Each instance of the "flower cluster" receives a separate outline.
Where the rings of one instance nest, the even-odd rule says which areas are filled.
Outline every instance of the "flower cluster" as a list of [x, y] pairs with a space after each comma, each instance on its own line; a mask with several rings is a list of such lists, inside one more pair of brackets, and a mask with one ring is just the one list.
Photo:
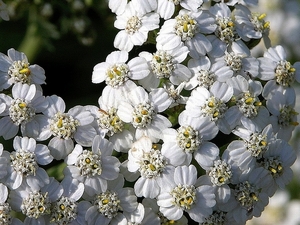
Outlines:
[[[0, 136], [6, 140], [12, 140], [13, 148], [6, 151], [0, 144], [0, 224], [42, 224], [75, 225], [142, 224], [146, 225], [173, 224], [207, 224], [240, 225], [254, 217], [259, 217], [278, 188], [284, 188], [293, 178], [291, 167], [296, 159], [296, 153], [288, 142], [297, 123], [296, 98], [293, 83], [300, 82], [300, 62], [290, 63], [282, 45], [271, 46], [268, 37], [270, 23], [266, 21], [266, 14], [250, 12], [250, 7], [257, 5], [258, 0], [231, 0], [227, 1], [191, 0], [108, 0], [108, 7], [117, 16], [114, 25], [119, 31], [114, 40], [115, 50], [93, 68], [92, 82], [96, 84], [106, 82], [97, 105], [78, 105], [68, 109], [63, 99], [56, 95], [44, 96], [42, 87], [45, 83], [45, 70], [38, 65], [29, 63], [25, 54], [12, 48], [5, 54], [0, 52]], [[250, 50], [263, 39], [267, 48], [262, 57], [253, 57]], [[51, 168], [63, 168], [60, 176], [51, 175]]]

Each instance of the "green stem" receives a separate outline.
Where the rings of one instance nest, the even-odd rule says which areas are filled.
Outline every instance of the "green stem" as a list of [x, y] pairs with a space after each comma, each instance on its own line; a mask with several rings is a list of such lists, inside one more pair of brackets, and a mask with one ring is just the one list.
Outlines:
[[25, 53], [30, 63], [30, 61], [34, 61], [38, 54], [41, 49], [41, 47], [43, 44], [43, 39], [41, 35], [39, 33], [39, 23], [38, 18], [37, 11], [36, 7], [33, 5], [29, 7], [28, 20], [28, 24], [27, 28], [26, 33], [18, 49], [18, 51], [23, 52]]

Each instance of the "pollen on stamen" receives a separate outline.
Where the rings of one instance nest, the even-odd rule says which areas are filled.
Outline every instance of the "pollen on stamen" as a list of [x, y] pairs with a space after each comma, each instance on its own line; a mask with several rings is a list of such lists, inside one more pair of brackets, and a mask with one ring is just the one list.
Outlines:
[[63, 126], [63, 120], [64, 119], [60, 118], [57, 123], [57, 127], [60, 128]]
[[254, 201], [258, 201], [259, 200], [256, 194], [255, 193], [251, 193], [250, 196], [250, 198], [251, 196]]
[[24, 75], [29, 76], [31, 73], [30, 69], [27, 67], [24, 68], [20, 70], [19, 69], [20, 74], [26, 74]]
[[21, 109], [25, 108], [27, 105], [25, 102], [22, 102], [18, 104]]
[[230, 20], [227, 24], [228, 26], [233, 27], [234, 25], [235, 24], [231, 21]]
[[251, 104], [253, 102], [253, 98], [252, 97], [248, 97], [245, 101], [246, 104]]
[[263, 26], [265, 29], [269, 29], [270, 27], [270, 22], [268, 21], [266, 22], [265, 22]]
[[260, 20], [264, 19], [266, 17], [266, 13], [261, 14], [258, 18]]
[[269, 169], [269, 170], [272, 174], [276, 174], [277, 172], [277, 170], [270, 166]]

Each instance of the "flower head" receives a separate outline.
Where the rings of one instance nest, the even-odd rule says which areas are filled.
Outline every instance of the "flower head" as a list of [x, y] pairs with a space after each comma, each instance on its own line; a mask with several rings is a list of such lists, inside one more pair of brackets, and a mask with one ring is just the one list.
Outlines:
[[93, 140], [92, 150], [84, 149], [81, 145], [77, 144], [71, 153], [66, 157], [65, 161], [68, 165], [64, 172], [66, 176], [70, 176], [84, 183], [85, 188], [85, 193], [91, 196], [95, 194], [98, 191], [105, 191], [107, 188], [107, 180], [111, 180], [115, 179], [118, 175], [120, 163], [118, 159], [112, 155], [112, 145], [109, 141], [98, 135]]
[[0, 90], [7, 89], [12, 85], [16, 83], [29, 84], [35, 84], [40, 85], [45, 83], [45, 72], [43, 68], [35, 64], [34, 65], [30, 65], [26, 56], [24, 53], [17, 51], [12, 48], [7, 51], [7, 56], [2, 53], [0, 54], [0, 58], [1, 66], [0, 71], [1, 81], [0, 86]]

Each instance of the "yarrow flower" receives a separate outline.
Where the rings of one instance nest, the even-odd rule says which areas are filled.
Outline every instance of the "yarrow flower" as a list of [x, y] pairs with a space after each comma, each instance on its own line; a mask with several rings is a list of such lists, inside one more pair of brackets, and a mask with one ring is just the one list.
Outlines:
[[176, 167], [174, 173], [172, 173], [168, 176], [173, 176], [173, 184], [166, 184], [161, 192], [157, 198], [157, 202], [163, 215], [170, 220], [177, 220], [181, 218], [183, 214], [183, 212], [187, 212], [192, 219], [198, 222], [202, 222], [204, 218], [209, 215], [212, 211], [212, 207], [216, 204], [215, 197], [213, 190], [208, 185], [196, 186], [197, 174], [196, 167], [192, 165], [187, 166], [180, 166]]
[[33, 84], [29, 86], [28, 84], [17, 83], [13, 86], [12, 91], [12, 96], [0, 93], [0, 99], [6, 106], [4, 111], [0, 115], [1, 116], [0, 123], [1, 128], [0, 135], [5, 139], [10, 139], [18, 134], [19, 128], [24, 136], [29, 136], [34, 138], [38, 138], [43, 123], [47, 118], [42, 112], [48, 107], [48, 103], [42, 93], [37, 86]]
[[35, 64], [34, 65], [30, 65], [26, 56], [23, 52], [16, 51], [16, 50], [12, 48], [7, 51], [7, 56], [2, 53], [0, 55], [0, 61], [1, 65], [0, 70], [0, 90], [7, 89], [12, 85], [16, 83], [31, 84], [39, 84], [37, 85], [45, 84], [45, 78], [46, 80], [45, 72], [43, 68]]
[[159, 33], [156, 39], [158, 45], [162, 45], [165, 50], [170, 50], [175, 48], [181, 44], [179, 43], [184, 43], [188, 47], [190, 56], [194, 58], [197, 58], [204, 55], [212, 50], [212, 45], [211, 43], [204, 34], [208, 34], [214, 32], [216, 27], [212, 24], [214, 20], [212, 16], [208, 12], [200, 10], [196, 12], [186, 10], [182, 9], [174, 19], [166, 20], [161, 28]]
[[64, 172], [65, 176], [70, 176], [84, 183], [86, 193], [91, 196], [95, 194], [98, 191], [105, 191], [107, 187], [107, 180], [114, 180], [118, 175], [120, 162], [116, 157], [112, 156], [112, 144], [107, 140], [98, 135], [93, 139], [92, 150], [83, 149], [83, 147], [77, 144], [71, 153], [66, 157], [65, 161], [68, 165]]
[[[85, 105], [79, 103], [68, 108], [63, 98], [56, 95], [44, 96], [45, 72], [42, 67], [29, 63], [40, 44], [40, 32], [43, 31], [43, 39], [48, 40], [48, 34], [55, 38], [57, 31], [65, 30], [65, 25], [71, 24], [83, 43], [91, 43], [95, 38], [88, 14], [104, 10], [104, 4], [97, 10], [90, 11], [91, 1], [66, 1], [54, 6], [52, 2], [38, 4], [22, 4], [17, 1], [7, 1], [6, 5], [0, 0], [0, 21], [29, 15], [29, 28], [21, 48], [30, 50], [30, 56], [11, 48], [5, 54], [0, 52], [0, 136], [4, 141], [0, 146], [0, 224], [15, 225], [172, 225], [198, 224], [203, 225], [244, 225], [254, 217], [260, 217], [269, 201], [279, 189], [284, 189], [293, 178], [292, 166], [297, 155], [290, 142], [297, 125], [295, 82], [300, 82], [300, 63], [288, 58], [289, 51], [279, 44], [272, 46], [269, 36], [272, 27], [266, 12], [252, 12], [252, 7], [258, 5], [258, 0], [115, 0], [103, 1], [115, 18], [109, 16], [105, 22], [112, 22], [117, 31], [113, 41], [114, 50], [92, 68], [91, 83], [101, 85], [97, 103]], [[64, 29], [55, 29], [58, 24], [52, 24], [54, 16], [63, 21]], [[258, 55], [257, 48], [266, 50]], [[57, 7], [63, 6], [63, 10], [57, 12]], [[257, 46], [263, 40], [264, 47]]]
[[135, 192], [138, 197], [155, 198], [160, 193], [160, 189], [163, 188], [165, 182], [168, 182], [168, 175], [174, 168], [168, 161], [168, 160], [160, 150], [156, 144], [152, 142], [150, 138], [146, 137], [142, 137], [133, 143], [132, 147], [128, 153], [128, 164], [127, 164], [129, 172], [134, 172], [139, 171], [141, 176], [135, 183], [134, 188]]
[[13, 146], [15, 150], [10, 153], [10, 167], [8, 167], [8, 173], [5, 179], [5, 183], [12, 189], [16, 189], [24, 182], [28, 185], [35, 188], [42, 187], [49, 182], [49, 178], [47, 172], [39, 165], [46, 165], [52, 162], [53, 158], [49, 150], [46, 145], [38, 144], [36, 142], [33, 138], [23, 137], [16, 136], [13, 141]]
[[116, 36], [114, 42], [114, 46], [117, 48], [128, 52], [131, 51], [134, 46], [139, 46], [145, 43], [146, 39], [147, 41], [148, 32], [155, 29], [159, 27], [159, 14], [150, 11], [154, 9], [148, 10], [146, 0], [144, 4], [139, 4], [140, 7], [136, 7], [136, 3], [134, 1], [130, 1], [126, 6], [124, 12], [117, 15], [116, 20], [114, 24], [115, 27], [121, 30]]
[[84, 184], [79, 182], [71, 177], [65, 177], [61, 183], [63, 189], [63, 193], [56, 201], [51, 203], [51, 207], [50, 222], [57, 224], [80, 224], [84, 219], [86, 210], [90, 207], [89, 202], [85, 201], [77, 202], [82, 196], [84, 192]]
[[51, 178], [49, 183], [41, 188], [35, 189], [37, 188], [32, 188], [25, 184], [24, 183], [16, 190], [11, 191], [9, 203], [14, 211], [21, 212], [27, 217], [24, 220], [24, 224], [28, 225], [31, 224], [44, 224], [49, 221], [49, 216], [51, 212], [51, 203], [56, 201], [60, 197], [63, 192], [62, 186], [60, 184], [55, 178]]
[[[295, 81], [300, 82], [300, 62], [295, 62], [293, 66], [287, 59], [286, 50], [280, 45], [274, 46], [276, 47], [271, 47], [265, 52], [263, 57], [258, 58], [260, 65], [260, 72], [257, 77], [267, 82], [264, 89], [263, 95], [266, 99], [269, 96], [270, 92], [274, 92], [278, 91], [283, 92], [283, 89], [291, 89], [290, 87]], [[293, 89], [289, 91], [293, 92]]]
[[119, 217], [118, 215], [125, 213], [131, 213], [138, 208], [138, 204], [137, 199], [132, 188], [128, 187], [124, 187], [124, 180], [123, 176], [119, 175], [118, 179], [108, 182], [107, 190], [103, 191], [99, 191], [99, 189], [92, 199], [92, 204], [86, 212], [85, 218], [88, 225], [100, 223], [100, 224], [107, 225], [110, 223], [116, 223]]
[[186, 111], [193, 117], [207, 117], [217, 125], [218, 129], [225, 133], [231, 133], [230, 124], [226, 116], [228, 108], [229, 107], [225, 104], [230, 101], [233, 95], [233, 88], [225, 83], [223, 83], [216, 81], [209, 90], [203, 87], [199, 87], [195, 89], [191, 93], [191, 95], [186, 104]]
[[155, 89], [148, 94], [142, 87], [137, 87], [130, 92], [128, 97], [128, 101], [124, 101], [120, 102], [117, 113], [121, 120], [127, 123], [131, 123], [136, 130], [135, 134], [135, 138], [138, 139], [144, 135], [149, 137], [155, 142], [160, 139], [162, 131], [166, 128], [170, 127], [171, 125], [170, 121], [164, 116], [159, 114], [170, 106], [171, 102], [166, 91], [163, 88]]
[[106, 82], [106, 84], [116, 88], [123, 85], [129, 79], [138, 80], [143, 78], [147, 76], [150, 72], [148, 68], [147, 63], [142, 57], [136, 57], [127, 62], [129, 56], [128, 52], [124, 51], [114, 51], [107, 56], [106, 61], [98, 64], [94, 68], [92, 79], [92, 83], [100, 83], [104, 81]]
[[94, 129], [92, 125], [94, 118], [89, 111], [82, 106], [76, 106], [68, 110], [68, 112], [65, 112], [66, 107], [65, 103], [63, 99], [55, 95], [49, 96], [45, 99], [50, 103], [48, 107], [43, 113], [47, 116], [47, 120], [43, 121], [43, 128], [41, 131], [39, 138], [41, 140], [45, 140], [52, 137], [48, 145], [50, 151], [54, 158], [58, 160], [64, 158], [73, 150], [74, 146], [74, 140], [79, 144], [86, 146], [91, 146], [93, 138], [96, 134], [96, 130]]
[[99, 135], [107, 137], [110, 142], [112, 142], [114, 149], [119, 152], [128, 152], [134, 139], [134, 135], [132, 130], [125, 126], [125, 122], [123, 122], [117, 114], [118, 107], [123, 97], [120, 92], [116, 89], [109, 86], [107, 86], [102, 90], [102, 96], [98, 99], [99, 107], [90, 105], [86, 106], [87, 110], [89, 110], [95, 119], [95, 123], [94, 127]]

